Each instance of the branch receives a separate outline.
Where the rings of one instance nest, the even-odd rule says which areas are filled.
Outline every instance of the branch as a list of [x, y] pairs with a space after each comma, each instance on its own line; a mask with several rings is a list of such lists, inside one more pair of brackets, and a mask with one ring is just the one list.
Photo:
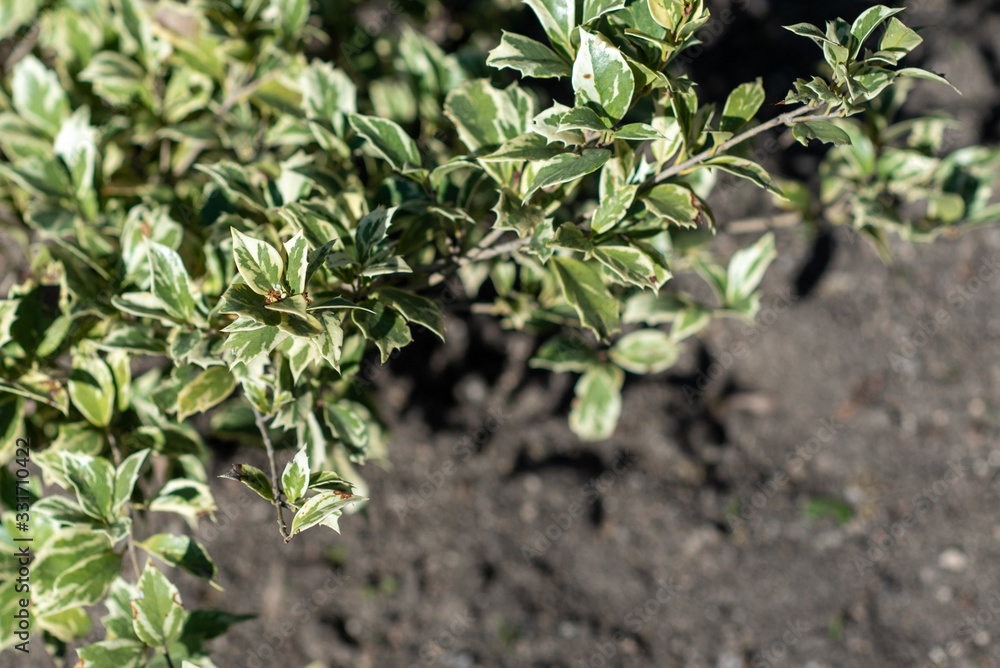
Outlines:
[[280, 493], [275, 456], [273, 445], [268, 434], [267, 427], [264, 422], [264, 417], [255, 404], [251, 400], [250, 404], [254, 413], [256, 424], [263, 438], [269, 462], [271, 474], [272, 496], [272, 504], [275, 509], [280, 532], [286, 544], [291, 539], [283, 515], [282, 509], [283, 503], [279, 497]]
[[[780, 125], [791, 125], [794, 120], [813, 110], [813, 107], [806, 106], [791, 112], [780, 115], [758, 126], [731, 138], [719, 146], [707, 149], [687, 160], [671, 167], [648, 179], [640, 186], [640, 190], [645, 190], [649, 188], [689, 169], [709, 158], [761, 133]], [[817, 115], [805, 117], [802, 121], [823, 120], [841, 117], [834, 115]]]

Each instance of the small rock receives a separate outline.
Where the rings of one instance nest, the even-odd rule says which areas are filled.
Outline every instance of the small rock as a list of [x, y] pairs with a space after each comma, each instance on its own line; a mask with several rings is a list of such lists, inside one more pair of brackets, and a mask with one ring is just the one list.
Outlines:
[[968, 558], [961, 550], [954, 548], [949, 548], [940, 554], [938, 562], [940, 568], [954, 572], [961, 572], [965, 570], [968, 564]]

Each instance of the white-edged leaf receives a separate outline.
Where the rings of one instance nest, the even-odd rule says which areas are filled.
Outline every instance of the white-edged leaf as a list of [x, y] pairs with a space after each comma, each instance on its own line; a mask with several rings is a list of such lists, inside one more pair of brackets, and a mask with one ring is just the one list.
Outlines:
[[609, 364], [599, 364], [591, 367], [581, 376], [575, 387], [575, 394], [569, 419], [570, 428], [581, 439], [587, 441], [603, 440], [611, 437], [614, 431], [621, 413], [621, 388], [624, 381], [624, 373], [619, 367]]
[[581, 44], [574, 63], [572, 73], [572, 82], [576, 97], [576, 106], [587, 106], [601, 117], [616, 123], [623, 117], [630, 106], [634, 89], [634, 77], [631, 69], [621, 52], [602, 35], [592, 33], [581, 29], [580, 34]]
[[234, 227], [231, 228], [234, 257], [237, 269], [249, 287], [261, 295], [268, 295], [271, 291], [276, 290], [280, 292], [283, 281], [285, 266], [281, 256], [277, 249], [268, 243], [247, 236]]
[[309, 484], [310, 472], [307, 449], [303, 447], [296, 454], [286, 465], [282, 474], [281, 485], [286, 496], [291, 503], [297, 503], [305, 494]]
[[490, 52], [486, 64], [498, 69], [511, 68], [525, 76], [540, 78], [559, 78], [572, 75], [572, 71], [569, 63], [542, 43], [519, 34], [502, 31], [501, 43]]

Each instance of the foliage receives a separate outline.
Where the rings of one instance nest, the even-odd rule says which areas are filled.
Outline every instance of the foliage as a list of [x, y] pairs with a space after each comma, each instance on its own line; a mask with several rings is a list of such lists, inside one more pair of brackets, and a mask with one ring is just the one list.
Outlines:
[[[186, 611], [158, 562], [215, 583], [216, 567], [204, 545], [179, 534], [133, 535], [133, 517], [152, 512], [178, 513], [193, 527], [216, 508], [205, 475], [206, 436], [264, 443], [270, 471], [239, 463], [223, 476], [246, 485], [273, 506], [284, 541], [319, 524], [338, 530], [339, 518], [365, 501], [366, 486], [354, 467], [385, 458], [385, 435], [370, 400], [373, 372], [420, 334], [446, 338], [445, 306], [484, 306], [506, 325], [545, 337], [531, 365], [580, 375], [569, 424], [582, 439], [607, 439], [617, 423], [625, 374], [657, 373], [673, 366], [685, 341], [718, 317], [754, 318], [761, 304], [757, 289], [777, 251], [769, 233], [723, 262], [708, 247], [717, 226], [708, 198], [721, 174], [750, 181], [804, 216], [851, 224], [883, 247], [888, 231], [916, 239], [994, 220], [1000, 212], [989, 202], [998, 153], [978, 146], [938, 158], [947, 119], [919, 118], [892, 124], [911, 78], [946, 81], [935, 73], [897, 65], [921, 40], [889, 7], [873, 6], [852, 22], [788, 27], [821, 47], [828, 73], [797, 81], [783, 103], [794, 108], [766, 122], [755, 121], [768, 95], [759, 80], [736, 87], [721, 108], [701, 102], [679, 59], [711, 17], [702, 0], [528, 0], [549, 43], [506, 31], [487, 54], [449, 53], [410, 27], [368, 49], [343, 42], [344, 67], [307, 55], [306, 46], [322, 38], [305, 0], [247, 0], [239, 3], [90, 0], [39, 3], [0, 1], [0, 34], [18, 46], [0, 94], [0, 210], [7, 232], [23, 246], [31, 264], [0, 305], [0, 463], [13, 459], [15, 438], [29, 436], [46, 483], [65, 490], [32, 502], [34, 625], [55, 655], [91, 630], [85, 607], [104, 601], [106, 639], [80, 650], [81, 666], [212, 665], [202, 644], [243, 617], [213, 610]], [[777, 182], [743, 151], [751, 137], [781, 125], [803, 144], [814, 139], [836, 145], [824, 159], [818, 200], [801, 184]], [[530, 81], [500, 86], [481, 76], [485, 64], [535, 79], [563, 79], [574, 99], [545, 105]], [[12, 563], [0, 562], [0, 649], [11, 644]], [[710, 303], [670, 281], [679, 273], [700, 276], [715, 294]], [[12, 553], [15, 509], [4, 512], [0, 540]]]

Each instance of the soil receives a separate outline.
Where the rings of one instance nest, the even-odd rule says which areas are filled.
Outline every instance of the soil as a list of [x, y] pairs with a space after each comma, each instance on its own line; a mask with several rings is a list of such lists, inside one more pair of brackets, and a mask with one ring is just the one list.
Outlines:
[[[612, 440], [581, 444], [565, 425], [575, 376], [529, 370], [526, 363], [538, 342], [503, 330], [490, 318], [448, 318], [446, 346], [423, 336], [376, 377], [379, 406], [392, 431], [391, 468], [364, 467], [372, 501], [362, 514], [343, 518], [340, 534], [316, 529], [282, 545], [269, 507], [241, 486], [213, 478], [220, 523], [204, 522], [196, 533], [217, 561], [224, 594], [178, 574], [185, 604], [259, 614], [212, 643], [217, 666], [412, 666], [483, 667], [682, 666], [690, 668], [1000, 666], [1000, 311], [1000, 229], [985, 229], [920, 247], [893, 241], [894, 264], [886, 267], [871, 248], [844, 228], [819, 236], [799, 228], [778, 231], [779, 256], [763, 283], [764, 304], [756, 326], [717, 320], [668, 373], [627, 379], [621, 422]], [[928, 26], [914, 64], [947, 74], [966, 95], [927, 83], [917, 87], [908, 109], [946, 108], [966, 125], [952, 137], [953, 147], [997, 138], [1000, 118], [1000, 12], [995, 2], [912, 2], [909, 23]], [[760, 44], [786, 44], [778, 25], [854, 15], [870, 3], [753, 2], [733, 3], [735, 18], [693, 66], [709, 95], [720, 95], [765, 68], [768, 93], [784, 91], [809, 61]], [[739, 187], [716, 205], [720, 221], [760, 213], [763, 200]], [[240, 461], [264, 466], [262, 450], [243, 450], [212, 463], [214, 476]], [[813, 168], [815, 155], [802, 149], [777, 166], [792, 173]], [[753, 240], [753, 235], [719, 234], [716, 246], [724, 255]], [[752, 46], [744, 66], [722, 67]]]

